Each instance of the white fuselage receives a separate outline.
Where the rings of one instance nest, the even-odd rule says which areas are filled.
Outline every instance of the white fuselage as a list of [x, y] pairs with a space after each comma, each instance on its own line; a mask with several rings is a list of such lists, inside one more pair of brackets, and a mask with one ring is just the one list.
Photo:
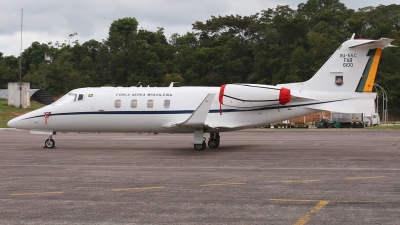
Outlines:
[[[244, 109], [230, 108], [220, 104], [218, 98], [220, 87], [214, 87], [132, 87], [128, 88], [120, 87], [102, 87], [100, 88], [83, 88], [70, 91], [78, 95], [83, 94], [83, 99], [65, 103], [55, 103], [21, 116], [18, 122], [11, 121], [12, 127], [34, 130], [44, 130], [60, 132], [146, 132], [173, 133], [185, 132], [192, 133], [193, 129], [186, 127], [171, 128], [170, 124], [180, 123], [188, 119], [209, 93], [216, 93], [204, 124], [209, 126], [208, 131], [212, 131], [213, 127], [221, 131], [236, 130], [270, 123], [312, 113], [318, 111], [289, 105], [283, 106], [272, 106], [255, 109]], [[45, 113], [50, 113], [47, 119]]]

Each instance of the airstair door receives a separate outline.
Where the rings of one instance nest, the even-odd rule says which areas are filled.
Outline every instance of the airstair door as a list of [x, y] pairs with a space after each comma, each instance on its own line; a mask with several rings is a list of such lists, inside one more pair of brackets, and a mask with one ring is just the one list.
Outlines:
[[110, 91], [100, 91], [95, 94], [94, 98], [95, 98], [93, 110], [94, 110], [94, 117], [96, 125], [96, 131], [101, 132], [109, 128], [112, 122], [112, 115], [110, 111], [111, 107], [111, 100], [112, 92]]

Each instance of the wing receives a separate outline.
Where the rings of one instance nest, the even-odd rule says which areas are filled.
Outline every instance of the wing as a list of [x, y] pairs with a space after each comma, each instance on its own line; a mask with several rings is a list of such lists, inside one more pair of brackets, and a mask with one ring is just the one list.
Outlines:
[[211, 105], [216, 94], [214, 93], [209, 93], [204, 99], [194, 112], [184, 121], [182, 122], [172, 122], [164, 124], [162, 127], [167, 128], [178, 128], [197, 129], [203, 129], [205, 125], [205, 121], [209, 112]]

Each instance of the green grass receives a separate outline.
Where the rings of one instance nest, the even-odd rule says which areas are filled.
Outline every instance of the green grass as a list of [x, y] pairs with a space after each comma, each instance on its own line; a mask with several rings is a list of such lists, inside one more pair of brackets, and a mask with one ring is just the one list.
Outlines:
[[366, 128], [366, 129], [377, 130], [400, 130], [400, 125], [394, 125], [388, 124], [390, 125], [385, 126], [387, 125], [383, 125], [371, 127]]
[[22, 109], [8, 106], [8, 101], [9, 100], [0, 98], [0, 128], [8, 128], [7, 123], [11, 119], [24, 114], [31, 111], [38, 109], [44, 106], [44, 105], [35, 101], [31, 101], [31, 107], [27, 109]]

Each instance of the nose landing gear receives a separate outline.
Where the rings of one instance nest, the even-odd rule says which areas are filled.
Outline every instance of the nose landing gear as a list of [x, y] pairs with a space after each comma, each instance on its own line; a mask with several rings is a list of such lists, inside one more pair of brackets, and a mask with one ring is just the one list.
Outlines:
[[202, 143], [203, 144], [194, 144], [194, 149], [198, 151], [204, 150], [206, 148], [206, 144], [204, 140]]
[[55, 142], [52, 138], [52, 136], [51, 134], [47, 140], [46, 138], [45, 145], [43, 148], [55, 148]]

